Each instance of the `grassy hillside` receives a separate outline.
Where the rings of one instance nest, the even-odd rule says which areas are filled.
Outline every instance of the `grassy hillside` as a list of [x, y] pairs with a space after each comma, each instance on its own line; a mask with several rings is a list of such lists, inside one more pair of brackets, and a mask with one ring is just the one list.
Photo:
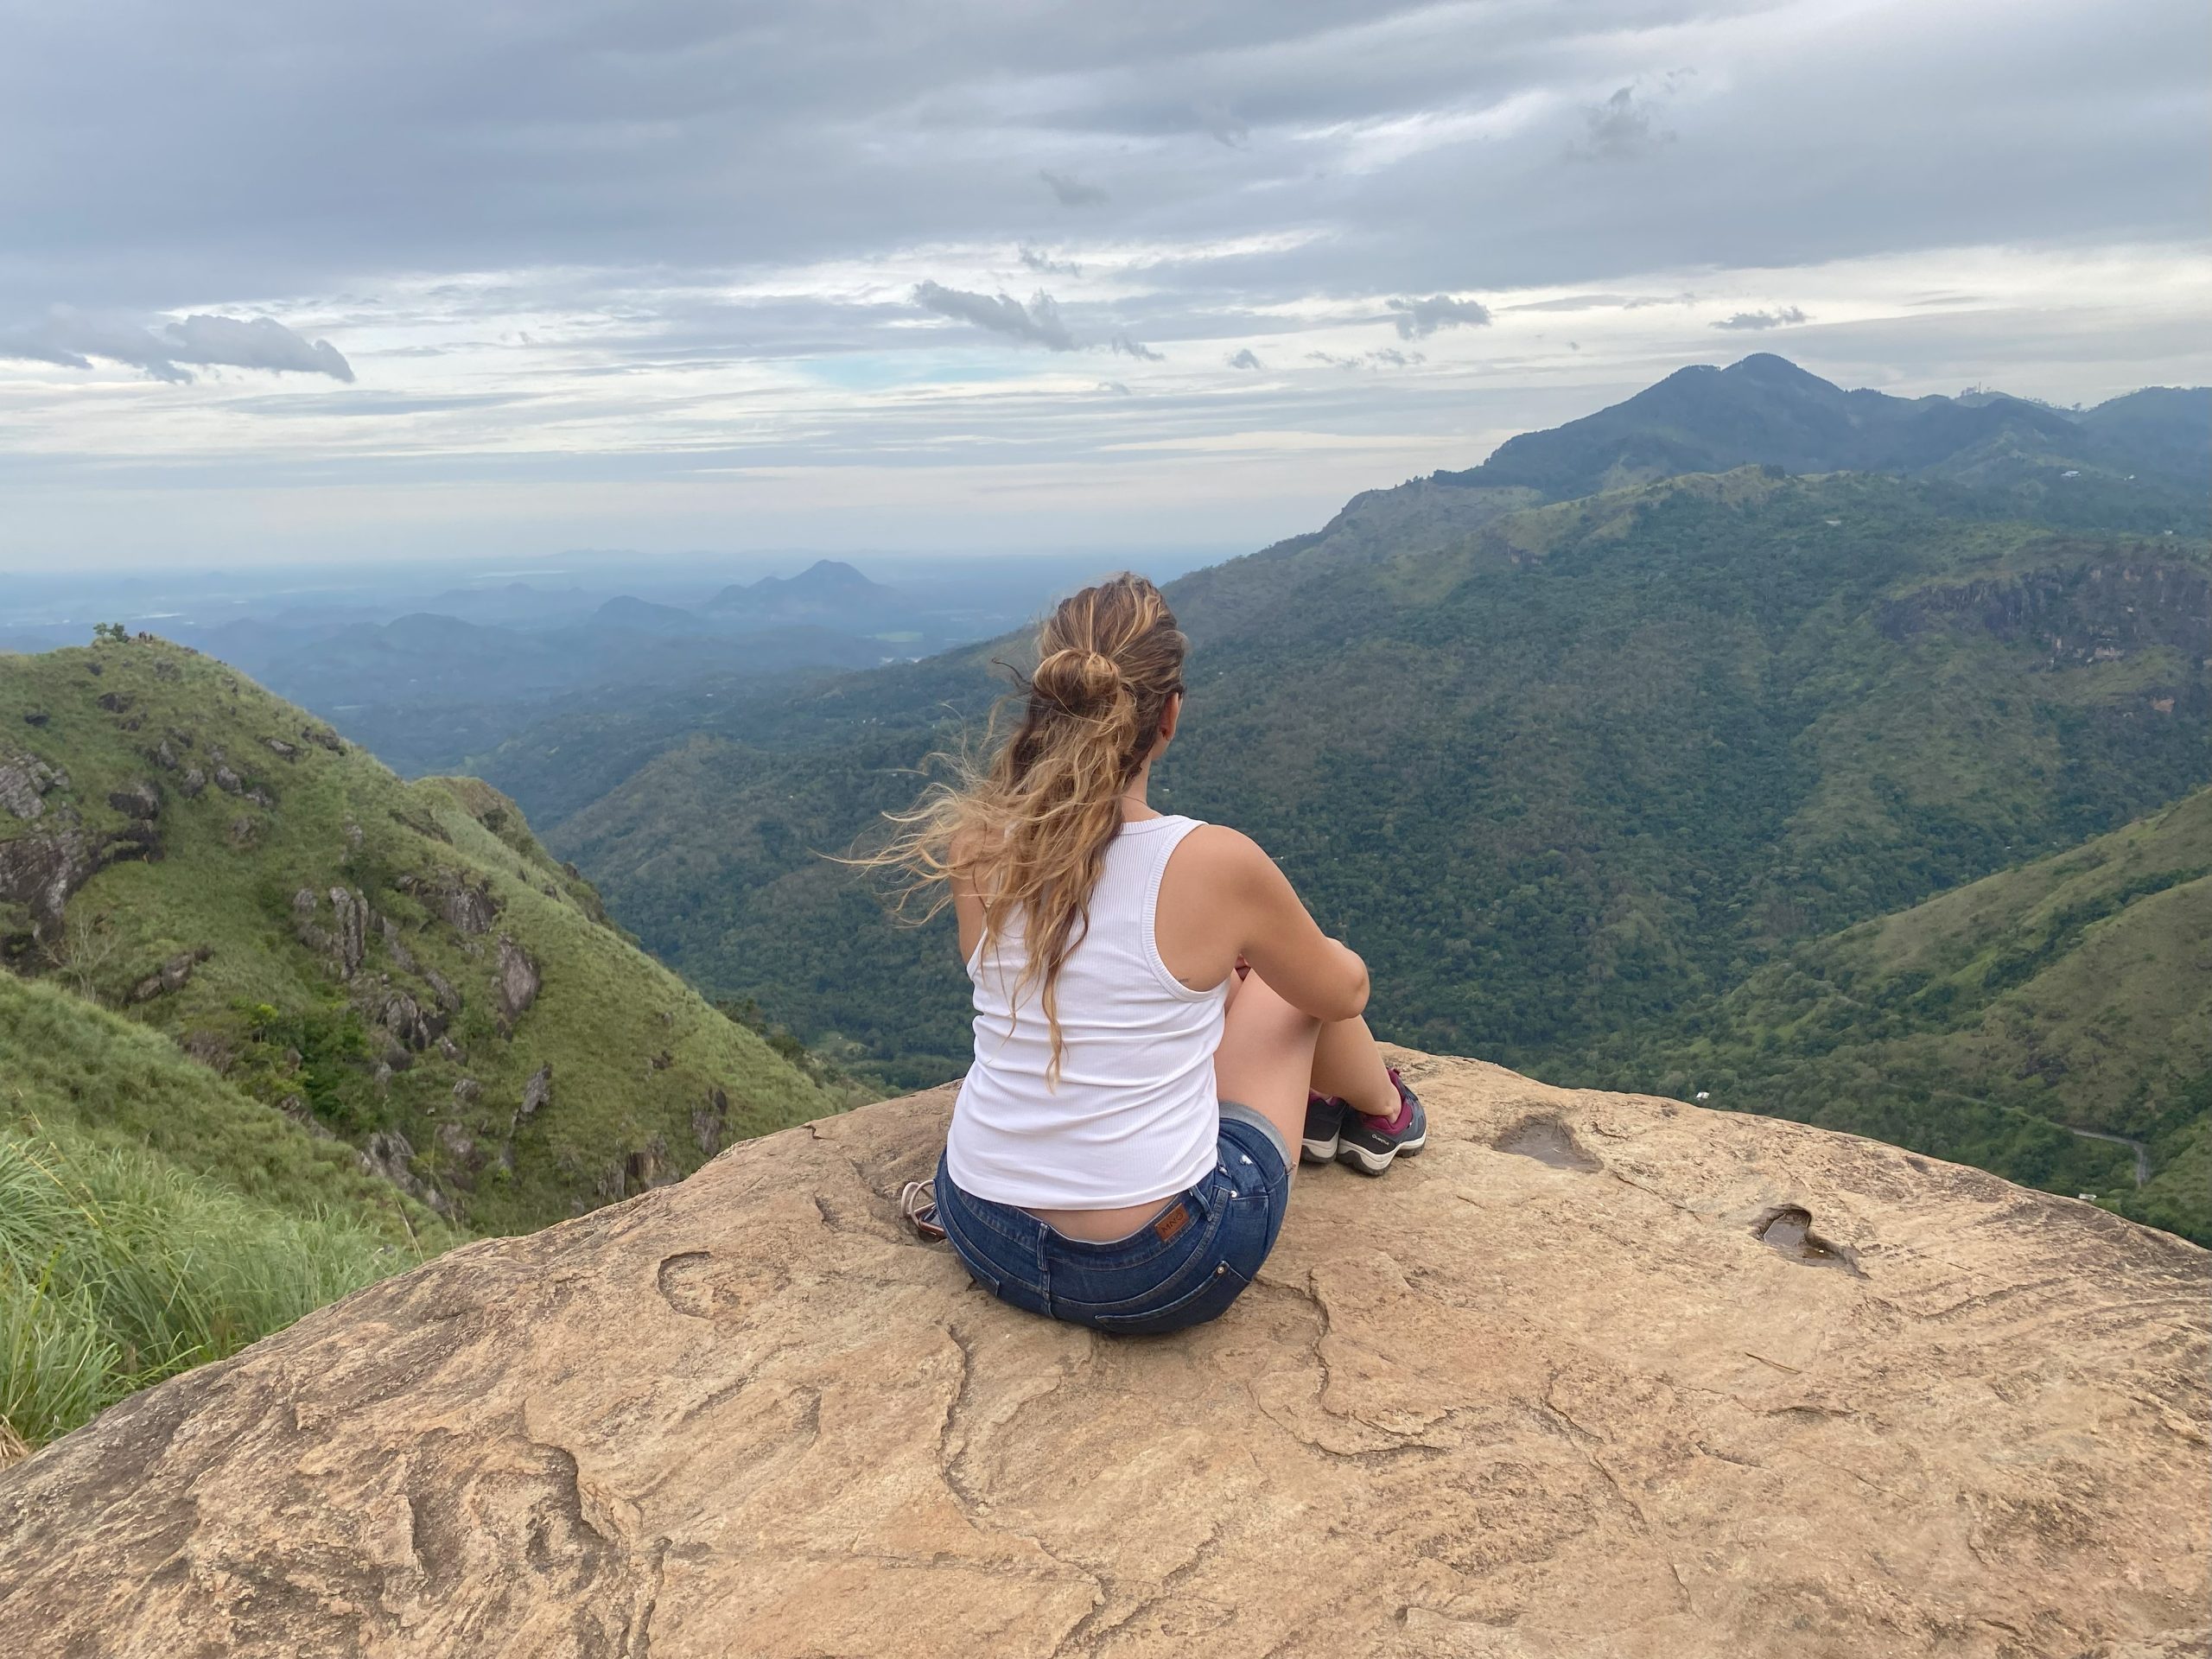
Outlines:
[[525, 1229], [688, 1172], [728, 1141], [818, 1115], [836, 1103], [753, 1033], [722, 1017], [607, 923], [591, 886], [543, 852], [511, 801], [469, 779], [404, 783], [371, 757], [212, 658], [143, 637], [32, 657], [0, 657], [0, 952], [19, 973], [53, 977], [165, 1034], [244, 1094], [349, 1141], [403, 1188], [474, 1231]]
[[[1282, 861], [1326, 925], [1356, 942], [1376, 969], [1378, 1023], [1400, 1039], [1562, 1076], [1622, 1033], [1666, 1030], [1682, 1012], [1735, 985], [1772, 953], [2124, 823], [2212, 778], [2207, 546], [2196, 537], [2062, 531], [1994, 518], [1953, 489], [1863, 474], [1792, 480], [1745, 469], [1517, 512], [1454, 538], [1422, 517], [1432, 490], [1411, 491], [1405, 508], [1433, 535], [1403, 537], [1379, 503], [1298, 543], [1186, 578], [1170, 594], [1196, 639], [1189, 719], [1159, 775], [1159, 804], [1243, 827]], [[549, 837], [598, 879], [619, 916], [666, 958], [719, 994], [750, 995], [805, 1036], [855, 1039], [901, 1084], [951, 1074], [965, 1057], [965, 1004], [950, 945], [889, 927], [869, 893], [817, 853], [842, 849], [916, 789], [912, 766], [992, 694], [989, 646], [790, 698], [666, 703], [648, 716], [602, 715], [539, 732], [490, 759], [493, 775], [570, 806]]]
[[[1585, 1069], [1592, 1083], [1632, 1069], [1665, 1093], [1712, 1092], [1714, 1105], [1740, 1105], [1876, 1136], [2060, 1191], [2095, 1191], [2110, 1207], [2209, 1243], [2212, 1237], [2212, 790], [2201, 790], [2174, 805], [2086, 844], [1965, 886], [1915, 907], [1790, 949], [1688, 1024], [1687, 1039], [1647, 1042]], [[2123, 1138], [2143, 1147], [2151, 1178], [2139, 1191], [2132, 1149], [2073, 1134], [2077, 1130]]]
[[0, 1458], [67, 1431], [123, 1395], [195, 1363], [222, 1357], [330, 1300], [445, 1249], [460, 1236], [430, 1211], [360, 1167], [353, 1150], [237, 1091], [159, 1035], [59, 988], [0, 974]]

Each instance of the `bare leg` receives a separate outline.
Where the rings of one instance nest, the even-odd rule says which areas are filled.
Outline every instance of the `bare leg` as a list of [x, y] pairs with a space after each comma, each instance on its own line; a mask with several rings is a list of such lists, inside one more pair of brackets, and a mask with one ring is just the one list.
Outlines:
[[1344, 1099], [1356, 1110], [1372, 1116], [1395, 1118], [1401, 1104], [1377, 1046], [1363, 1019], [1357, 1018], [1321, 1026], [1316, 1044], [1311, 1087], [1315, 1092]]
[[1282, 1135], [1294, 1171], [1303, 1135], [1308, 1085], [1314, 1074], [1315, 1043], [1322, 1029], [1320, 1022], [1296, 1009], [1255, 975], [1232, 982], [1222, 1042], [1215, 1055], [1216, 1085], [1221, 1100], [1240, 1103], [1265, 1116]]

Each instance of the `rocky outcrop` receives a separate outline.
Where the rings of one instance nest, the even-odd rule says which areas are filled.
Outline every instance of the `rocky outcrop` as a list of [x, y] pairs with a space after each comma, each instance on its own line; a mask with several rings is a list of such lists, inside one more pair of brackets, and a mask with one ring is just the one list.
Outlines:
[[67, 772], [31, 754], [0, 758], [0, 808], [23, 821], [35, 821], [47, 810], [44, 797], [56, 788], [67, 788], [69, 781]]
[[552, 1068], [550, 1062], [540, 1065], [526, 1081], [517, 1113], [517, 1122], [527, 1121], [549, 1104], [552, 1097]]
[[2212, 649], [2212, 582], [2201, 569], [2184, 563], [2146, 561], [2093, 564], [1928, 585], [1878, 601], [1874, 620], [1885, 635], [1898, 640], [1941, 626], [1974, 628], [2005, 640], [2034, 639], [2050, 652], [2054, 663], [2082, 664], [2113, 659], [2149, 647], [2171, 647], [2198, 658]]
[[162, 846], [156, 826], [151, 821], [128, 823], [120, 830], [97, 834], [73, 823], [0, 841], [0, 906], [19, 906], [30, 918], [28, 934], [9, 934], [3, 942], [10, 955], [22, 955], [41, 944], [49, 944], [62, 936], [67, 901], [92, 876], [113, 862], [130, 858], [159, 858]]
[[416, 1150], [407, 1137], [397, 1131], [378, 1131], [370, 1133], [356, 1161], [363, 1173], [384, 1178], [440, 1215], [450, 1219], [454, 1212], [453, 1203], [444, 1193], [416, 1175], [412, 1166]]
[[880, 1105], [735, 1147], [686, 1181], [532, 1236], [475, 1243], [135, 1399], [0, 1475], [0, 1652], [372, 1656], [1290, 1655], [1497, 1659], [1758, 1654], [2180, 1659], [2207, 1639], [2207, 1253], [2094, 1210], [1866, 1141], [1647, 1099], [1551, 1090], [1485, 1065], [1412, 1058], [1433, 1115], [1430, 1150], [1374, 1182], [1332, 1167], [1302, 1173], [1277, 1253], [1224, 1320], [1166, 1338], [1109, 1338], [1009, 1310], [898, 1222], [895, 1193], [932, 1167], [950, 1092]]
[[494, 975], [494, 991], [502, 1029], [511, 1032], [521, 1015], [533, 1004], [541, 988], [542, 981], [537, 965], [528, 951], [510, 937], [503, 934], [498, 938]]
[[702, 1153], [710, 1157], [720, 1151], [728, 1130], [729, 1103], [727, 1092], [719, 1086], [710, 1086], [703, 1100], [691, 1110], [691, 1125], [694, 1135]]
[[180, 989], [188, 982], [194, 968], [212, 955], [211, 949], [203, 945], [175, 955], [164, 961], [155, 971], [138, 981], [128, 995], [130, 1003], [142, 1003]]
[[341, 981], [351, 981], [359, 971], [364, 962], [372, 912], [365, 896], [341, 887], [333, 887], [327, 894], [332, 910], [327, 925], [321, 919], [322, 899], [312, 887], [301, 887], [292, 898], [296, 937], [308, 948], [328, 957], [333, 975]]
[[489, 931], [499, 908], [485, 881], [448, 869], [441, 869], [427, 876], [405, 876], [397, 882], [401, 889], [415, 894], [455, 930], [465, 936], [479, 936]]

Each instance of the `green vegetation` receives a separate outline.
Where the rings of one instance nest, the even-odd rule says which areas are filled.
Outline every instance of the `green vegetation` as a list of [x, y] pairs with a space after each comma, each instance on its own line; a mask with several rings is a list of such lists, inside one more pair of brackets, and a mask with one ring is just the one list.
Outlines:
[[0, 975], [0, 1463], [10, 1441], [35, 1446], [78, 1425], [123, 1395], [194, 1364], [225, 1356], [336, 1297], [448, 1247], [461, 1235], [385, 1180], [362, 1173], [353, 1152], [226, 1084], [163, 1039], [59, 987]]
[[[1159, 773], [1158, 804], [1243, 827], [1282, 861], [1325, 924], [1358, 944], [1376, 971], [1378, 1023], [1393, 1038], [1555, 1076], [1588, 1076], [1588, 1058], [1630, 1035], [1663, 1033], [1789, 943], [1815, 938], [2124, 823], [2212, 778], [2202, 540], [2056, 531], [1997, 518], [1955, 489], [1860, 474], [1789, 480], [1748, 469], [1525, 510], [1452, 536], [1436, 529], [1433, 486], [1355, 504], [1325, 532], [1178, 582], [1170, 594], [1195, 639], [1190, 718]], [[820, 854], [843, 849], [917, 788], [916, 764], [988, 703], [998, 645], [792, 696], [666, 702], [541, 729], [486, 759], [493, 777], [561, 810], [575, 779], [634, 768], [553, 824], [548, 840], [592, 872], [627, 926], [715, 995], [749, 996], [807, 1040], [858, 1042], [882, 1083], [910, 1086], [952, 1074], [965, 1060], [965, 991], [946, 938], [890, 926], [872, 894]]]
[[[1639, 1078], [1649, 1088], [1863, 1133], [2062, 1192], [2093, 1192], [2110, 1208], [2212, 1244], [2212, 1181], [2206, 1141], [2212, 1101], [2212, 790], [2201, 790], [2170, 808], [2086, 844], [1961, 887], [1918, 906], [1788, 950], [1675, 1033], [1635, 1038], [1580, 1067], [1581, 1080]], [[2074, 1132], [2113, 1136], [2141, 1145], [2153, 1177], [2138, 1190], [2132, 1149]]]
[[755, 1033], [721, 1015], [608, 924], [592, 886], [544, 853], [512, 802], [473, 779], [402, 780], [310, 718], [211, 659], [162, 642], [110, 637], [91, 647], [0, 659], [0, 956], [154, 1027], [246, 1096], [346, 1139], [410, 1192], [474, 1232], [536, 1226], [687, 1172], [729, 1141], [833, 1110], [851, 1091], [802, 1074]]

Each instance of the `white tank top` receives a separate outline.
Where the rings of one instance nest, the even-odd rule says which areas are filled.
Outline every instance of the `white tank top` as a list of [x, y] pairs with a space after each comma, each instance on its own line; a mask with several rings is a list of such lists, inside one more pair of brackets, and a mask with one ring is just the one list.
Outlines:
[[1190, 1188], [1215, 1165], [1219, 1129], [1213, 1059], [1223, 1033], [1227, 984], [1198, 992], [1179, 982], [1160, 958], [1154, 930], [1158, 893], [1170, 855], [1198, 821], [1173, 816], [1124, 823], [1106, 850], [1102, 874], [1090, 900], [1088, 930], [1065, 958], [1056, 987], [1064, 1051], [1057, 1089], [1046, 1079], [1052, 1046], [1038, 985], [1024, 987], [1018, 1006], [1010, 996], [1027, 957], [1017, 915], [985, 961], [982, 945], [967, 966], [974, 988], [975, 1059], [959, 1092], [946, 1150], [947, 1170], [958, 1188], [978, 1198], [1029, 1209], [1111, 1209], [1169, 1197]]

